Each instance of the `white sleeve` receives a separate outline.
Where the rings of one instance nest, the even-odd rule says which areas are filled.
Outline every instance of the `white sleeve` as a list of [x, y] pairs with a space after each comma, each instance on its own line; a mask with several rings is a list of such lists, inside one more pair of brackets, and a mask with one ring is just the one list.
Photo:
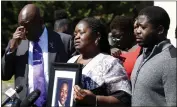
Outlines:
[[131, 95], [131, 89], [130, 80], [129, 82], [128, 77], [124, 68], [123, 65], [121, 65], [119, 60], [118, 59], [114, 59], [112, 63], [111, 64], [109, 71], [104, 75], [104, 79], [108, 89], [107, 88], [108, 94], [110, 94], [114, 93], [120, 90], [124, 91]]
[[74, 56], [67, 61], [67, 63], [75, 63], [75, 62], [78, 58], [80, 55], [75, 55], [77, 56]]

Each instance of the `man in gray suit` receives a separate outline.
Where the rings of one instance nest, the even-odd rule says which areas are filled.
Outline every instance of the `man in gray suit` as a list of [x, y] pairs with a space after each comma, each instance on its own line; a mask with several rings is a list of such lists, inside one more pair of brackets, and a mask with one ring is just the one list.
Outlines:
[[[43, 70], [44, 78], [45, 78], [43, 82], [45, 83], [46, 93], [48, 89], [49, 76], [50, 72], [50, 67], [52, 62], [65, 62], [69, 59], [68, 55], [65, 50], [65, 45], [62, 41], [61, 37], [57, 33], [46, 28], [40, 15], [40, 11], [38, 7], [37, 7], [33, 4], [28, 4], [23, 8], [19, 14], [18, 19], [19, 26], [14, 33], [12, 39], [10, 40], [5, 53], [2, 59], [2, 69], [1, 74], [2, 80], [9, 80], [14, 74], [15, 78], [15, 86], [20, 85], [24, 86], [22, 92], [18, 95], [20, 95], [21, 101], [23, 99], [30, 93], [34, 90], [33, 77], [36, 71], [32, 68], [34, 67], [32, 62], [34, 61], [34, 53], [33, 47], [34, 49], [34, 44], [37, 42], [41, 48], [42, 52], [43, 63], [42, 64], [44, 65], [42, 69], [45, 69]], [[45, 106], [47, 100], [45, 100], [45, 102], [41, 103], [42, 105], [40, 106]], [[47, 93], [45, 95], [46, 99], [47, 97]]]
[[171, 41], [167, 39], [167, 35], [170, 23], [170, 19], [168, 14], [163, 8], [156, 6], [149, 6], [151, 7], [147, 7], [140, 11], [140, 12], [137, 19], [137, 24], [136, 33], [137, 31], [136, 40], [139, 45], [143, 47], [143, 51], [141, 55], [137, 58], [134, 68], [131, 75], [132, 89], [132, 106], [161, 106], [159, 107], [166, 106], [176, 106], [176, 48], [169, 42]]

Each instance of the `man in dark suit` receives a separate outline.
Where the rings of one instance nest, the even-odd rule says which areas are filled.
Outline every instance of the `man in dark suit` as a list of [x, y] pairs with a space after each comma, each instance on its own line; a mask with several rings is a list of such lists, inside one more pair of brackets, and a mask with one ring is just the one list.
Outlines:
[[60, 36], [65, 48], [65, 52], [66, 52], [69, 58], [71, 58], [74, 54], [75, 50], [73, 37], [70, 35], [65, 33], [59, 32], [57, 32]]
[[[34, 83], [33, 77], [36, 72], [38, 72], [33, 69], [34, 61], [34, 44], [37, 43], [41, 48], [42, 52], [43, 64], [43, 75], [45, 81], [43, 81], [45, 84], [46, 91], [45, 98], [47, 97], [48, 84], [50, 71], [50, 67], [52, 62], [66, 62], [69, 58], [65, 50], [64, 45], [65, 45], [62, 41], [60, 35], [53, 31], [51, 31], [46, 28], [40, 15], [40, 10], [33, 4], [27, 4], [21, 11], [18, 17], [18, 22], [20, 26], [18, 27], [13, 35], [12, 39], [10, 40], [5, 53], [2, 59], [2, 70], [1, 72], [2, 76], [2, 80], [10, 80], [13, 75], [15, 76], [15, 86], [20, 85], [24, 86], [23, 87], [23, 91], [19, 93], [21, 100], [22, 100], [30, 93], [34, 90], [35, 90], [33, 83]], [[37, 106], [45, 106], [46, 102], [46, 99], [45, 99], [45, 101], [41, 103], [42, 104]]]

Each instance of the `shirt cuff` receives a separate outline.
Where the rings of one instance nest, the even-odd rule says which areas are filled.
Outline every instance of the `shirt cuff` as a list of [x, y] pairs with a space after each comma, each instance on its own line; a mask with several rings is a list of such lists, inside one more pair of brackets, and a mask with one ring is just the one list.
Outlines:
[[6, 53], [6, 55], [8, 55], [12, 53], [14, 53], [10, 51], [10, 47]]

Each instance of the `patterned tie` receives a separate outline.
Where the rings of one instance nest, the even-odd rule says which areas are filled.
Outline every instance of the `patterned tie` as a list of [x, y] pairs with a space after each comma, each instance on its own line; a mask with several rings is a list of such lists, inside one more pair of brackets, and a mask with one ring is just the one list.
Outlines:
[[34, 67], [33, 74], [34, 90], [37, 89], [39, 89], [41, 92], [40, 97], [36, 100], [35, 104], [40, 107], [44, 106], [46, 102], [46, 89], [45, 85], [44, 70], [44, 66], [43, 59], [42, 50], [37, 42], [34, 42], [33, 53], [33, 69]]

